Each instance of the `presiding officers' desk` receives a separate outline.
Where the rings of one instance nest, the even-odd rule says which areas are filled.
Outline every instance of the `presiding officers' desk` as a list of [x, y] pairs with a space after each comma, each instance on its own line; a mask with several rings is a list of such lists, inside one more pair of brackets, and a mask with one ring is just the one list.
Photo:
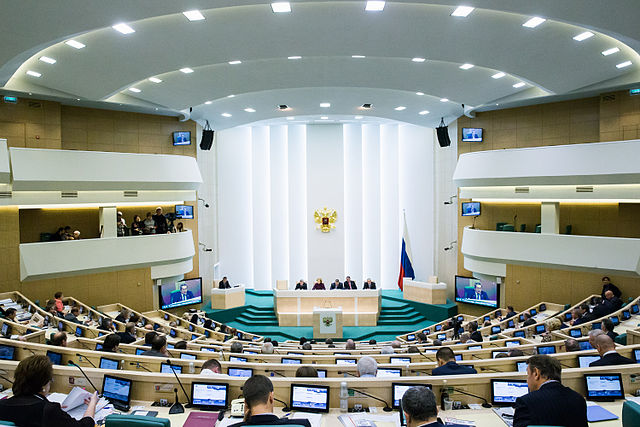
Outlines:
[[329, 290], [288, 290], [274, 289], [274, 305], [280, 326], [313, 326], [313, 316], [314, 308], [337, 309], [341, 307], [343, 326], [375, 326], [380, 312], [380, 290], [343, 290], [339, 289]]
[[215, 286], [211, 289], [211, 309], [227, 309], [242, 306], [245, 304], [245, 285], [241, 284], [230, 288], [221, 289]]

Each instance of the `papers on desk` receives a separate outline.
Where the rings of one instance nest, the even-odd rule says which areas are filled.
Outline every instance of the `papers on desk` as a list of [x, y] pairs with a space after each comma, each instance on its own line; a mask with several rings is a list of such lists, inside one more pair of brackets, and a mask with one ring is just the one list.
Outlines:
[[512, 407], [503, 407], [505, 408], [499, 407], [494, 407], [493, 410], [509, 427], [513, 426], [514, 408]]
[[386, 415], [361, 412], [363, 413], [355, 413], [340, 415], [338, 418], [345, 427], [396, 427], [399, 423], [399, 414], [397, 413]]
[[[88, 406], [84, 402], [85, 398], [90, 398], [93, 394], [79, 387], [74, 387], [68, 395], [63, 393], [52, 393], [46, 397], [51, 402], [55, 402], [60, 404], [63, 410], [69, 414], [73, 418], [77, 420], [81, 420]], [[103, 419], [108, 415], [113, 412], [113, 408], [106, 399], [100, 398], [96, 406], [96, 413], [94, 420], [97, 422]]]
[[310, 423], [312, 427], [319, 427], [321, 426], [322, 414], [318, 413], [295, 412], [289, 417], [287, 418], [292, 419], [307, 419]]

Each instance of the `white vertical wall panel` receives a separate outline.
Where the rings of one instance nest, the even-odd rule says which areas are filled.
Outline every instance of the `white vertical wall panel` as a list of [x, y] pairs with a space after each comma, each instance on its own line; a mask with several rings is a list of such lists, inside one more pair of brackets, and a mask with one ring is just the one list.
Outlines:
[[252, 147], [251, 128], [241, 127], [227, 130], [218, 134], [218, 149], [217, 167], [218, 195], [220, 270], [222, 275], [228, 276], [233, 283], [244, 283], [250, 286], [254, 283], [253, 272], [254, 259], [253, 255], [252, 184]]
[[362, 132], [362, 194], [363, 214], [362, 218], [363, 230], [363, 280], [369, 277], [377, 282], [378, 286], [382, 286], [380, 271], [380, 232], [381, 228], [380, 215], [380, 127], [376, 125], [362, 125]]
[[398, 125], [392, 125], [382, 125], [380, 135], [380, 203], [381, 209], [380, 214], [381, 222], [380, 245], [380, 257], [381, 272], [380, 277], [383, 288], [396, 288], [399, 270], [400, 250], [400, 216], [398, 167], [399, 169], [398, 146]]
[[[344, 273], [344, 177], [343, 169], [344, 165], [343, 133], [341, 125], [308, 125], [307, 130], [307, 206], [309, 214], [307, 223], [309, 228], [308, 241], [308, 261], [310, 278], [322, 277], [326, 283], [342, 277]], [[338, 215], [337, 227], [329, 233], [324, 233], [316, 229], [313, 217], [313, 212], [324, 207], [335, 209]]]
[[[289, 278], [289, 214], [288, 189], [289, 185], [288, 172], [288, 138], [286, 126], [272, 126], [270, 132], [271, 194], [271, 255], [272, 277], [268, 287], [272, 288], [275, 284], [275, 280], [285, 279]], [[264, 206], [265, 211], [270, 207]]]
[[264, 288], [269, 285], [271, 277], [271, 213], [269, 207], [271, 206], [270, 191], [270, 128], [266, 126], [252, 127], [252, 207], [253, 253], [254, 259], [253, 266], [253, 286], [258, 289]]
[[343, 125], [344, 143], [344, 194], [345, 198], [344, 205], [345, 251], [345, 275], [350, 275], [359, 285], [363, 280], [363, 233], [362, 182], [363, 178], [362, 171], [362, 127], [358, 125]]
[[309, 280], [307, 250], [308, 217], [311, 213], [307, 211], [307, 167], [306, 144], [306, 125], [301, 125], [288, 126], [288, 146], [289, 210], [289, 283], [291, 285], [301, 279]]

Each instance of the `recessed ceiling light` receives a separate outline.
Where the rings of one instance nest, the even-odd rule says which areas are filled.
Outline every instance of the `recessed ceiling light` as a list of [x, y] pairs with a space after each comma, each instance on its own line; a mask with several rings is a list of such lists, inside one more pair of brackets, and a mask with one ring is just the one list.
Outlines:
[[422, 111], [421, 111], [417, 114], [422, 115], [426, 115], [430, 113], [428, 110], [424, 110]]
[[394, 110], [398, 111], [402, 111], [406, 109], [406, 107], [404, 106], [397, 106], [399, 107], [395, 107]]
[[474, 7], [464, 6], [458, 6], [451, 15], [451, 16], [458, 17], [467, 17], [474, 9]]
[[328, 108], [332, 105], [331, 104], [327, 102], [322, 102], [324, 103], [320, 103], [320, 107], [324, 108]]
[[257, 111], [256, 110], [252, 108], [248, 107], [249, 108], [245, 108], [244, 111], [249, 113], [253, 113]]
[[180, 71], [186, 74], [193, 73], [194, 71], [194, 70], [188, 67], [184, 67], [186, 68], [182, 68], [178, 71]]
[[385, 1], [371, 0], [367, 1], [365, 9], [367, 11], [382, 11], [384, 8], [386, 3]]
[[583, 41], [595, 35], [592, 32], [588, 31], [587, 31], [573, 37], [574, 40], [579, 41]]
[[131, 87], [127, 89], [130, 91], [136, 93], [140, 93], [141, 91], [141, 90], [135, 87]]
[[227, 112], [223, 113], [220, 115], [227, 118], [229, 117], [231, 117], [233, 116], [229, 113], [225, 113]]
[[328, 120], [328, 117], [326, 116], [321, 116], [320, 119], [323, 120]]
[[35, 77], [41, 77], [42, 74], [38, 72], [30, 70], [29, 70], [25, 73], [28, 75]]
[[76, 49], [81, 49], [85, 47], [86, 45], [77, 41], [73, 40], [69, 40], [64, 43]]
[[412, 61], [415, 62], [420, 63], [425, 62], [426, 59], [421, 57], [416, 57], [412, 58]]
[[617, 47], [615, 47], [606, 50], [600, 53], [605, 56], [608, 56], [615, 53], [619, 52], [621, 50]]
[[212, 101], [205, 101], [205, 103], [203, 104], [207, 105], [211, 105], [212, 103]]
[[513, 85], [514, 88], [520, 88], [525, 86], [527, 84], [523, 82], [520, 82]]
[[290, 116], [285, 119], [287, 120], [294, 120], [295, 118], [296, 117]]
[[289, 56], [288, 59], [293, 60], [301, 59], [303, 57], [299, 56]]
[[272, 11], [275, 13], [286, 13], [291, 12], [291, 7], [289, 2], [272, 2], [271, 5]]
[[111, 26], [113, 29], [123, 34], [130, 34], [135, 32], [135, 30], [126, 24], [122, 23]]
[[424, 94], [423, 92], [416, 92], [416, 95], [421, 96], [425, 95]]
[[466, 63], [462, 65], [458, 68], [465, 70], [466, 70], [470, 69], [474, 67], [474, 65], [469, 63]]
[[440, 102], [447, 102], [450, 100], [447, 98], [442, 98], [441, 97]]
[[352, 55], [352, 58], [357, 59], [362, 59], [367, 57], [364, 55]]
[[45, 56], [43, 56], [39, 58], [39, 60], [48, 64], [55, 64], [57, 61], [55, 59]]
[[238, 60], [234, 60], [227, 62], [231, 65], [237, 65], [242, 63], [242, 61]]
[[503, 72], [499, 72], [491, 76], [494, 79], [499, 79], [505, 76], [506, 74]]
[[366, 109], [370, 109], [372, 108], [372, 104], [370, 103], [366, 103], [364, 104], [359, 108]]
[[228, 98], [233, 98], [236, 96], [233, 94], [231, 94], [226, 97]]
[[161, 83], [162, 81], [161, 79], [154, 77], [152, 77], [148, 79], [150, 81], [154, 83]]
[[623, 68], [627, 67], [633, 64], [632, 63], [631, 61], [626, 61], [616, 65], [616, 67], [620, 69]]
[[521, 25], [528, 28], [534, 28], [546, 21], [546, 19], [544, 18], [537, 17], [533, 17]]
[[190, 21], [195, 21], [204, 20], [205, 18], [199, 10], [189, 10], [191, 11], [187, 11], [183, 12], [183, 15]]
[[358, 120], [363, 119], [363, 116], [355, 116], [354, 119]]
[[279, 104], [277, 108], [281, 111], [287, 111], [291, 109], [288, 105], [284, 104]]

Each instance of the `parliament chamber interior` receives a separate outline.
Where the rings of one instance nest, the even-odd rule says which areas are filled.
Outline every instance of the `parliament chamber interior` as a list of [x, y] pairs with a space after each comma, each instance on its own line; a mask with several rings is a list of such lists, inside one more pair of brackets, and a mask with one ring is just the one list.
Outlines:
[[2, 2], [4, 23], [0, 57], [0, 425], [141, 427], [274, 425], [318, 427], [563, 426], [640, 426], [640, 151], [640, 4], [634, 1], [548, 2], [478, 1], [228, 0], [105, 2], [70, 0], [63, 2]]

